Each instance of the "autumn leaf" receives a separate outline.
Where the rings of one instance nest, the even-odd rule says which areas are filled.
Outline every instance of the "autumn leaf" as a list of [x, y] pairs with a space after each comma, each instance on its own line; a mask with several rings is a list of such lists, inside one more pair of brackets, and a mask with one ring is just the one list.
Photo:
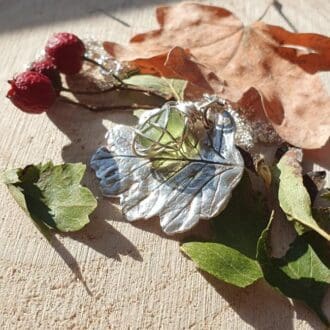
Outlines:
[[[205, 93], [214, 93], [214, 89], [210, 85], [209, 81], [214, 80], [214, 83], [220, 85], [224, 83], [215, 74], [211, 72], [204, 66], [197, 63], [191, 58], [188, 50], [185, 50], [179, 47], [175, 47], [169, 51], [163, 54], [157, 55], [147, 59], [138, 59], [131, 61], [131, 65], [138, 67], [139, 71], [147, 75], [151, 75], [172, 78], [179, 78], [188, 82], [184, 92], [185, 99], [198, 99]], [[105, 43], [105, 47], [109, 48], [111, 43]]]
[[155, 13], [161, 29], [134, 36], [127, 47], [108, 42], [104, 43], [106, 50], [117, 58], [128, 61], [149, 71], [158, 72], [163, 75], [171, 75], [190, 81], [195, 78], [194, 85], [198, 84], [195, 77], [189, 77], [189, 66], [193, 67], [201, 78], [200, 82], [204, 87], [208, 83], [213, 90], [221, 96], [234, 101], [239, 101], [244, 93], [250, 90], [258, 92], [259, 97], [252, 96], [253, 103], [244, 104], [244, 99], [239, 104], [260, 117], [266, 116], [283, 139], [296, 146], [308, 149], [317, 149], [327, 145], [330, 134], [330, 99], [319, 78], [315, 73], [330, 69], [330, 37], [309, 33], [291, 33], [278, 26], [274, 26], [258, 21], [249, 26], [244, 26], [237, 17], [226, 9], [194, 3], [181, 3], [176, 5], [159, 7]]

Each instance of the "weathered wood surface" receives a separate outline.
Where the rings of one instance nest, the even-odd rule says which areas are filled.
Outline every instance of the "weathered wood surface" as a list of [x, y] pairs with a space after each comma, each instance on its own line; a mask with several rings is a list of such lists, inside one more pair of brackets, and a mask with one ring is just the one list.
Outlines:
[[[5, 187], [0, 185], [0, 329], [9, 329], [200, 329], [323, 329], [322, 325], [314, 314], [298, 303], [293, 304], [261, 283], [242, 290], [206, 278], [197, 271], [192, 263], [180, 253], [177, 240], [167, 238], [162, 235], [157, 222], [144, 222], [132, 225], [125, 222], [116, 207], [101, 199], [90, 225], [80, 233], [58, 238], [54, 249], [45, 241], [12, 199]], [[1, 0], [0, 5], [0, 44], [1, 48], [0, 95], [1, 112], [0, 131], [0, 169], [19, 166], [52, 160], [57, 163], [64, 161], [87, 162], [96, 146], [102, 143], [108, 120], [123, 121], [125, 117], [119, 114], [106, 116], [79, 112], [75, 108], [58, 107], [56, 115], [31, 116], [18, 111], [4, 98], [8, 87], [5, 81], [31, 61], [50, 35], [56, 31], [70, 31], [82, 36], [91, 35], [103, 39], [125, 42], [134, 34], [155, 27], [153, 12], [155, 6], [164, 1], [154, 0], [135, 1], [109, 0], [98, 1], [30, 0], [11, 1]], [[327, 34], [329, 30], [330, 1], [324, 0], [310, 0], [291, 1], [283, 1], [282, 14], [272, 6], [265, 17], [265, 21], [292, 29], [288, 21], [299, 31], [311, 31]], [[269, 2], [265, 1], [212, 1], [233, 10], [246, 24], [259, 17]], [[89, 170], [85, 181], [98, 194], [98, 189], [92, 174]], [[129, 23], [129, 27], [117, 20]]]

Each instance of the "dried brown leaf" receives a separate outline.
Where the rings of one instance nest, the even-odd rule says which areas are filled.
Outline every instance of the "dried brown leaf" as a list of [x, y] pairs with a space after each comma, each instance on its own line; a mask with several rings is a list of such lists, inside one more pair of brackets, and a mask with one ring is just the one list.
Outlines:
[[[160, 29], [134, 36], [126, 48], [114, 43], [105, 42], [105, 48], [117, 58], [129, 61], [145, 70], [167, 76], [173, 76], [189, 80], [192, 86], [199, 86], [203, 90], [216, 93], [231, 100], [240, 100], [239, 104], [246, 108], [258, 117], [267, 117], [283, 139], [296, 146], [308, 149], [318, 149], [329, 143], [330, 129], [330, 99], [319, 78], [315, 73], [330, 69], [330, 37], [309, 33], [291, 33], [278, 26], [274, 26], [258, 21], [246, 27], [234, 14], [222, 8], [194, 3], [181, 3], [173, 6], [158, 7], [156, 14]], [[192, 92], [192, 96], [198, 96], [198, 92]]]

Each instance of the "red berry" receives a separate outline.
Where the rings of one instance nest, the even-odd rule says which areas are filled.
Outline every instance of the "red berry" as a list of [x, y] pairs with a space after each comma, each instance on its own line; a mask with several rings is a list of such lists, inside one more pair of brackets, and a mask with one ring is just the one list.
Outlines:
[[61, 76], [56, 66], [51, 59], [46, 58], [40, 61], [33, 62], [30, 67], [30, 71], [34, 71], [44, 75], [50, 79], [54, 87], [58, 94], [59, 94], [62, 88]]
[[25, 112], [32, 113], [41, 113], [48, 110], [54, 103], [56, 99], [56, 92], [49, 78], [37, 72], [30, 71], [26, 71], [16, 76], [13, 80], [8, 82], [11, 84], [11, 89], [8, 91], [7, 96], [16, 107]]
[[83, 58], [85, 51], [85, 47], [82, 41], [78, 37], [73, 34], [67, 33], [57, 33], [52, 36], [48, 41], [45, 49], [46, 53], [53, 61], [61, 73], [69, 75], [78, 73], [81, 69], [83, 64]]

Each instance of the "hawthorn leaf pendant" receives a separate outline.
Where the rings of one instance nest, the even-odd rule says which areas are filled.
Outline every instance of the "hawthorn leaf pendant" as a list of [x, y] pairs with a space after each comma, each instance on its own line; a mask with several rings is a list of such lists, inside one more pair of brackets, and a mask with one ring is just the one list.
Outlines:
[[216, 97], [206, 96], [201, 102], [168, 102], [161, 108], [144, 112], [135, 128], [119, 125], [114, 126], [107, 134], [107, 146], [99, 148], [93, 156], [91, 162], [91, 166], [95, 171], [100, 184], [103, 195], [107, 197], [119, 197], [122, 210], [128, 221], [151, 218], [155, 216], [159, 216], [162, 229], [166, 234], [173, 234], [187, 231], [197, 224], [200, 219], [211, 219], [220, 213], [227, 205], [231, 197], [232, 191], [241, 179], [244, 168], [244, 162], [240, 153], [235, 144], [235, 123], [232, 115], [227, 111], [225, 101]]

